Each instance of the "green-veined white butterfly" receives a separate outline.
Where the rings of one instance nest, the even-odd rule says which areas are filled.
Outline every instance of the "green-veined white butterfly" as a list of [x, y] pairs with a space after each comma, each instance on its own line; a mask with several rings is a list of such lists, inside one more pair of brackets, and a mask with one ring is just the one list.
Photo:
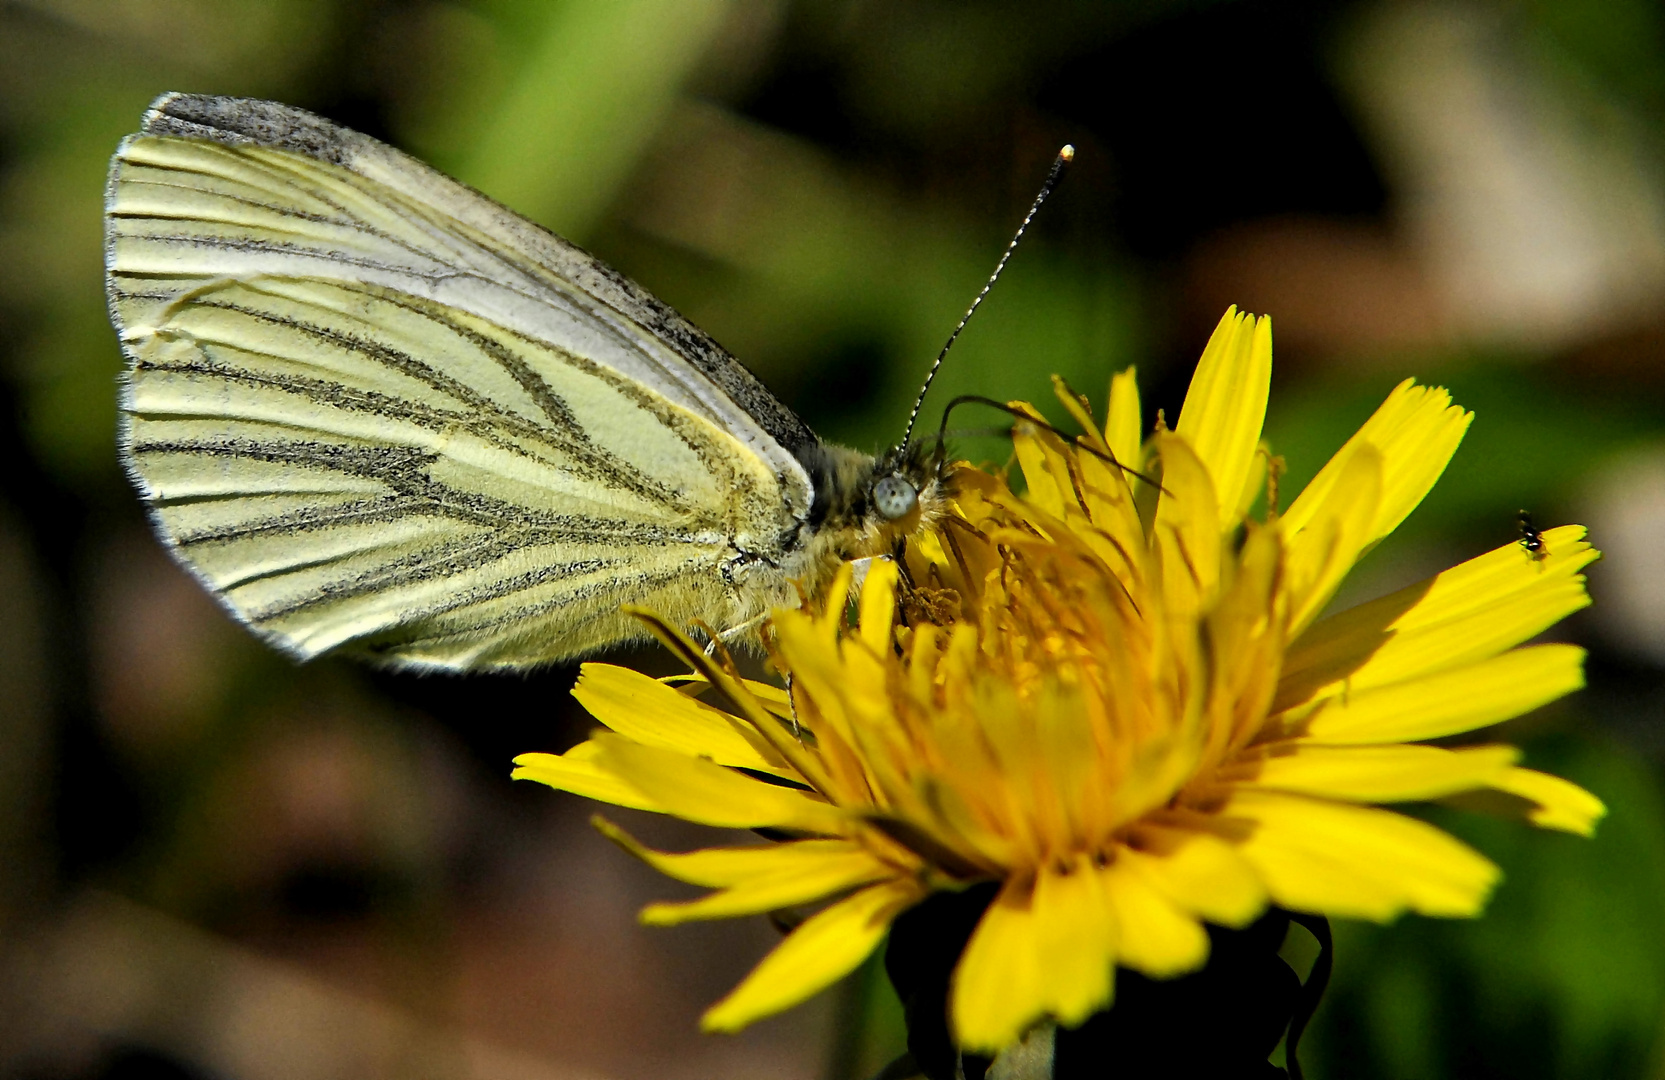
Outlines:
[[655, 609], [671, 623], [735, 631], [823, 586], [842, 561], [887, 553], [943, 511], [951, 482], [940, 453], [909, 442], [878, 458], [824, 443], [722, 348], [643, 289], [570, 244], [397, 150], [301, 110], [266, 101], [170, 94], [159, 98], [114, 157], [107, 195], [107, 280], [111, 313], [129, 362], [123, 396], [123, 459], [165, 543], [241, 621], [299, 658], [342, 647], [403, 665], [449, 669], [510, 668], [585, 654], [646, 635], [621, 602]]

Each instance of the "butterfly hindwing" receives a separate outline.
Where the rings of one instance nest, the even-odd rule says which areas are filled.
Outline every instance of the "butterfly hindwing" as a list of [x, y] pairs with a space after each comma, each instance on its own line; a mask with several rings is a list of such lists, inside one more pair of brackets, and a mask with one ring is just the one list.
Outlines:
[[[521, 665], [586, 652], [637, 635], [619, 603], [645, 604], [680, 622], [719, 615], [732, 624], [783, 601], [784, 579], [739, 591], [728, 574], [738, 552], [766, 562], [806, 514], [811, 490], [789, 442], [815, 438], [734, 361], [662, 305], [584, 254], [394, 150], [281, 105], [169, 97], [118, 154], [111, 176], [108, 249], [112, 309], [130, 360], [125, 451], [164, 538], [239, 616], [300, 656], [351, 643], [396, 661], [445, 667]], [[191, 129], [179, 114], [236, 119], [237, 131]]]

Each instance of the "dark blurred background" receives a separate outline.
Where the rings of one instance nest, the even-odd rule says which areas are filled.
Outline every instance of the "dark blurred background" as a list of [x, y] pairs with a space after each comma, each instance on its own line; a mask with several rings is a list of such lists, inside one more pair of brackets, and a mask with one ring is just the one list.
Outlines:
[[[394, 142], [594, 250], [713, 332], [825, 436], [872, 449], [896, 438], [923, 369], [987, 273], [1061, 142], [1077, 144], [1078, 163], [954, 354], [934, 399], [965, 391], [1049, 403], [1052, 372], [1101, 401], [1111, 372], [1137, 362], [1149, 410], [1175, 415], [1199, 347], [1229, 302], [1274, 316], [1278, 365], [1268, 434], [1299, 485], [1406, 374], [1447, 385], [1478, 416], [1466, 444], [1432, 497], [1356, 575], [1343, 602], [1378, 593], [1513, 539], [1515, 511], [1588, 524], [1608, 558], [1591, 573], [1598, 606], [1554, 631], [1591, 647], [1590, 690], [1503, 730], [1537, 764], [1586, 783], [1613, 809], [1594, 842], [1447, 814], [1438, 818], [1503, 864], [1508, 877], [1483, 920], [1338, 927], [1338, 978], [1303, 1054], [1314, 1077], [1665, 1077], [1665, 13], [1653, 0], [971, 2], [936, 0], [435, 0], [16, 0], [0, 4], [0, 1010], [0, 1074], [35, 1080], [111, 1078], [788, 1078], [857, 1080], [898, 1050], [897, 1013], [871, 966], [813, 1004], [735, 1038], [699, 1037], [695, 1020], [776, 938], [764, 920], [646, 931], [633, 923], [640, 903], [679, 892], [596, 837], [582, 800], [506, 780], [514, 753], [566, 748], [585, 734], [563, 667], [520, 678], [410, 678], [329, 661], [296, 668], [234, 626], [153, 542], [114, 458], [116, 347], [101, 298], [100, 203], [108, 155], [165, 89], [281, 98]], [[655, 843], [690, 848], [709, 835], [637, 815], [618, 814]]]

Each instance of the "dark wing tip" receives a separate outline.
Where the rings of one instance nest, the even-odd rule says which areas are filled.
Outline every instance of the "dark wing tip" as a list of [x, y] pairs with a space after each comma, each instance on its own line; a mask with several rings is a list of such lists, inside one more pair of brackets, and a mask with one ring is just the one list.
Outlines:
[[297, 152], [331, 164], [346, 166], [354, 155], [354, 143], [362, 137], [306, 110], [266, 100], [169, 92], [155, 98], [145, 115], [140, 134], [148, 136], [170, 136], [204, 139], [231, 145], [256, 145]]

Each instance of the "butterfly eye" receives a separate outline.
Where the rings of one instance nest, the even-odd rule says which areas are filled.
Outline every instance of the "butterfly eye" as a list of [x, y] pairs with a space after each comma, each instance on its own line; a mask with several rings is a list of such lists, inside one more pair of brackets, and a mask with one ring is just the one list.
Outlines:
[[883, 518], [894, 521], [905, 516], [913, 510], [918, 500], [917, 490], [912, 483], [899, 475], [891, 474], [882, 478], [873, 486], [873, 503]]

